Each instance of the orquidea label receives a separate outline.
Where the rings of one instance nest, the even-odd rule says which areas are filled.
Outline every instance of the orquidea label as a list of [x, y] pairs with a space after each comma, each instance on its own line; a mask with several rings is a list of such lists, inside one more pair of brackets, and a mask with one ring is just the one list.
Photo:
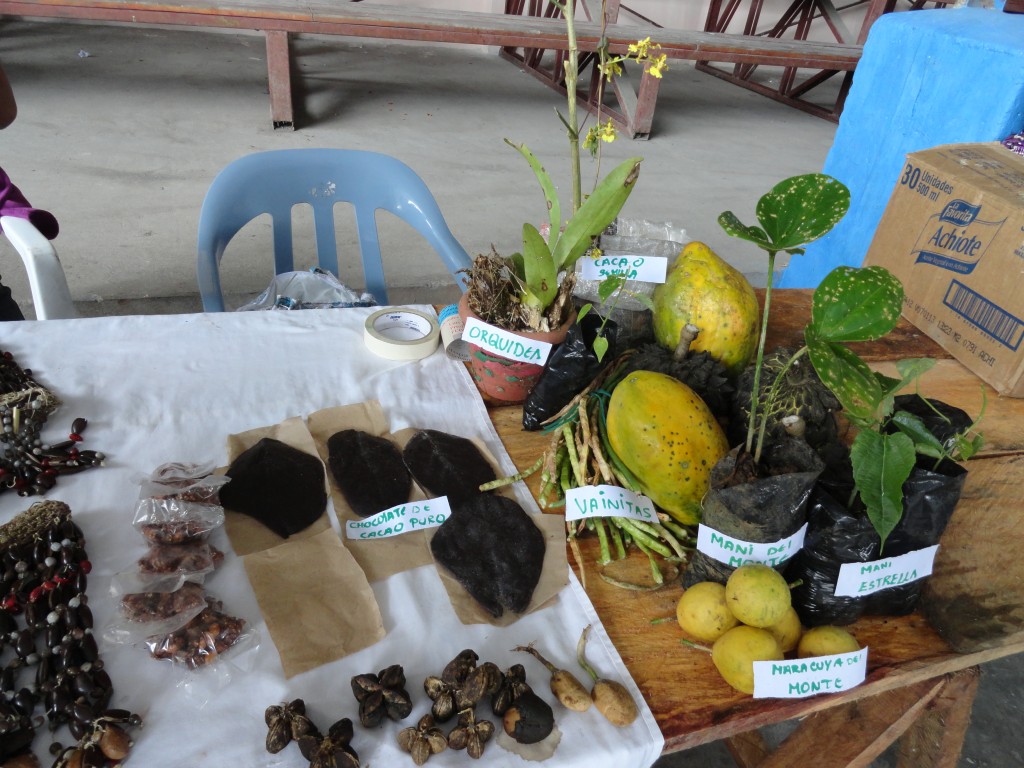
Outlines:
[[955, 199], [946, 204], [941, 213], [930, 216], [912, 251], [916, 256], [915, 263], [928, 264], [960, 274], [971, 274], [999, 232], [1006, 219], [991, 221], [980, 219], [981, 205], [974, 205], [962, 199]]
[[476, 318], [470, 317], [466, 321], [462, 339], [475, 345], [492, 355], [507, 359], [544, 366], [552, 347], [550, 343], [530, 339], [483, 322]]

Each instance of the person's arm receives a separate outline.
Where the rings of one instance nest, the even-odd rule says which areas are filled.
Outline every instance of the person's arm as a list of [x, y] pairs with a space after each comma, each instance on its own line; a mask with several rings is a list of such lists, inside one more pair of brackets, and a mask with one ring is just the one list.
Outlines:
[[17, 107], [13, 91], [5, 72], [0, 65], [0, 129], [6, 128], [13, 123], [17, 115]]

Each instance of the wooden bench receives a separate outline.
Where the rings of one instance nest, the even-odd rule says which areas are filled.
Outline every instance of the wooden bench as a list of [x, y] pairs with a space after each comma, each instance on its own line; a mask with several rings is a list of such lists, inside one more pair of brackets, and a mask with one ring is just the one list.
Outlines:
[[[68, 19], [115, 23], [168, 25], [262, 31], [266, 38], [270, 102], [273, 127], [294, 127], [290, 36], [301, 33], [379, 39], [472, 44], [510, 48], [564, 50], [568, 47], [563, 19], [346, 2], [321, 2], [306, 0], [153, 0], [0, 0], [0, 15], [30, 18]], [[649, 33], [671, 59], [806, 67], [853, 72], [861, 53], [861, 46], [786, 40], [699, 31], [609, 26], [606, 37], [612, 53], [625, 53], [639, 32]], [[650, 76], [643, 78], [636, 101], [646, 108], [646, 124], [628, 125], [634, 137], [648, 135], [659, 80]], [[601, 40], [599, 25], [581, 21], [577, 23], [579, 50], [593, 52]]]

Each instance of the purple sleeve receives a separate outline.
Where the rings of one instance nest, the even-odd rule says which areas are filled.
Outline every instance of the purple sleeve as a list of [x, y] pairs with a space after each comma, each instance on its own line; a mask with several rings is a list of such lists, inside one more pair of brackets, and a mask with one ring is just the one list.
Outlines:
[[55, 217], [49, 212], [41, 209], [33, 208], [18, 188], [4, 171], [0, 168], [0, 216], [13, 216], [29, 220], [47, 239], [52, 240], [56, 237], [59, 231], [59, 225]]

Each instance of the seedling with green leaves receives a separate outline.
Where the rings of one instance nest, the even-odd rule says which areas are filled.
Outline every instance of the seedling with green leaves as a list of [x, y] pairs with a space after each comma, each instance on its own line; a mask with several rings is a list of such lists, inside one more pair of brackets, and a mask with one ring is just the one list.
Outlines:
[[795, 255], [804, 253], [804, 246], [827, 234], [844, 216], [849, 207], [850, 194], [846, 186], [832, 177], [824, 174], [807, 174], [789, 178], [777, 184], [757, 202], [755, 212], [761, 227], [744, 225], [733, 212], [727, 211], [720, 214], [718, 221], [727, 234], [750, 242], [765, 250], [768, 256], [767, 280], [759, 341], [755, 361], [752, 395], [745, 450], [753, 454], [755, 461], [759, 461], [763, 444], [763, 431], [755, 450], [754, 438], [757, 425], [761, 374], [764, 361], [764, 350], [770, 313], [775, 260], [778, 253], [783, 252]]
[[[883, 544], [900, 520], [903, 510], [903, 486], [920, 455], [934, 457], [937, 464], [944, 459], [964, 460], [981, 448], [982, 438], [972, 426], [941, 443], [916, 415], [894, 409], [896, 394], [935, 365], [932, 359], [910, 359], [897, 362], [898, 379], [875, 372], [846, 344], [876, 340], [890, 333], [899, 321], [904, 294], [900, 281], [879, 265], [860, 268], [841, 266], [829, 273], [814, 291], [810, 321], [804, 331], [805, 345], [789, 358], [762, 401], [770, 407], [788, 368], [807, 354], [820, 380], [840, 401], [845, 417], [859, 429], [851, 445], [850, 457], [855, 487], [851, 505], [858, 496]], [[766, 420], [762, 419], [758, 428], [757, 410], [761, 402], [760, 375], [769, 311], [775, 255], [780, 252], [803, 253], [802, 246], [826, 234], [844, 216], [849, 206], [849, 193], [845, 186], [829, 176], [814, 174], [786, 179], [759, 200], [756, 211], [761, 227], [743, 225], [730, 211], [722, 214], [718, 221], [728, 234], [760, 245], [769, 255], [768, 282], [760, 343], [757, 354], [746, 448], [759, 461], [766, 434]], [[898, 429], [894, 432], [885, 429], [890, 423]]]
[[[604, 332], [609, 318], [614, 311], [623, 295], [630, 296], [646, 306], [649, 310], [654, 311], [653, 303], [647, 295], [625, 289], [626, 277], [621, 273], [614, 273], [602, 279], [598, 287], [598, 296], [603, 308], [614, 297], [603, 316], [592, 346], [598, 361], [602, 361], [609, 347], [609, 342]], [[593, 308], [593, 303], [585, 303], [578, 311], [577, 322], [581, 321]]]

